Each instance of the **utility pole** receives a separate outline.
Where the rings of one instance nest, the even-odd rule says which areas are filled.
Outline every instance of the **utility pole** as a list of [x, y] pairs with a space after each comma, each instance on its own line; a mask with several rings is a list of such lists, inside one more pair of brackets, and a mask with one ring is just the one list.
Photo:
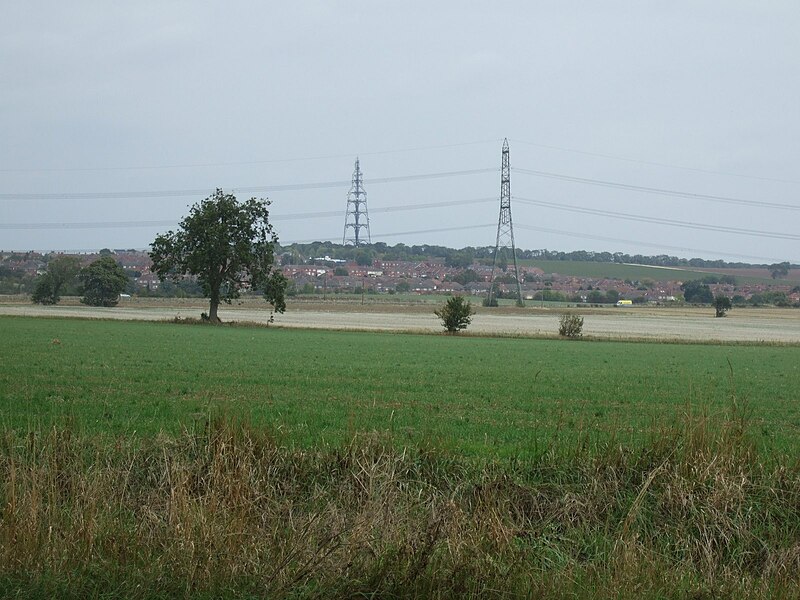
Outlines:
[[[357, 247], [366, 244], [371, 244], [369, 224], [369, 219], [367, 209], [367, 197], [366, 192], [363, 187], [363, 176], [360, 169], [360, 163], [359, 158], [356, 158], [351, 188], [347, 196], [347, 205], [343, 238], [343, 245], [353, 245]], [[365, 229], [366, 237], [361, 234], [361, 229]], [[353, 230], [348, 238], [348, 228]]]
[[515, 246], [511, 210], [510, 171], [509, 149], [508, 140], [504, 139], [502, 154], [501, 182], [500, 207], [496, 243], [493, 259], [492, 271], [490, 281], [490, 287], [486, 305], [491, 307], [494, 303], [494, 296], [495, 274], [499, 254], [501, 250], [505, 253], [510, 250], [513, 260], [514, 276], [516, 281], [517, 295], [517, 306], [524, 306], [523, 302]]

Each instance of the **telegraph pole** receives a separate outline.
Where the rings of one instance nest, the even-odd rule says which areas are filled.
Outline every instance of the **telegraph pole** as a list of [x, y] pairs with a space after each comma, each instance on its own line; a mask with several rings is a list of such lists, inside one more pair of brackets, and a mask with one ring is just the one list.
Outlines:
[[510, 173], [509, 146], [506, 138], [503, 143], [502, 154], [500, 209], [496, 242], [494, 254], [487, 306], [492, 306], [494, 302], [494, 294], [495, 274], [499, 255], [501, 250], [505, 253], [510, 250], [512, 258], [517, 291], [517, 306], [523, 306], [522, 292], [516, 255], [511, 210]]

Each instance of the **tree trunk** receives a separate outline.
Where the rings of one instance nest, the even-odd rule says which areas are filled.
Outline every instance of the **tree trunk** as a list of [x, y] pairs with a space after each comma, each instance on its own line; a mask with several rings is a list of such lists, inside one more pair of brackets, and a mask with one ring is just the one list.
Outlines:
[[209, 321], [214, 324], [222, 323], [218, 316], [218, 308], [220, 301], [218, 297], [212, 295], [210, 299]]

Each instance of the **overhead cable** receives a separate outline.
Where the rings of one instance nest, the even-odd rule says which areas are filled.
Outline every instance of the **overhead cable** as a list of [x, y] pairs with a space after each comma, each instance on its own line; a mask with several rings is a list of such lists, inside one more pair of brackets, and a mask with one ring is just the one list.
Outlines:
[[649, 242], [645, 242], [590, 234], [584, 234], [573, 231], [567, 231], [526, 225], [515, 223], [515, 228], [553, 234], [578, 239], [587, 239], [607, 242], [629, 244], [675, 251], [688, 252], [694, 252], [700, 254], [706, 254], [747, 259], [751, 259], [775, 262], [779, 262], [786, 259], [779, 259], [772, 257], [767, 257], [716, 251], [705, 249], [700, 249]]
[[116, 171], [156, 170], [237, 166], [286, 163], [345, 158], [351, 158], [355, 156], [374, 156], [390, 154], [443, 149], [499, 142], [495, 139], [456, 143], [413, 147], [363, 152], [356, 152], [313, 156], [226, 162], [185, 163], [154, 165], [124, 166], [41, 168], [0, 168], [0, 173], [29, 173], [52, 172], [91, 172]]
[[[171, 227], [177, 224], [179, 220], [147, 220], [141, 221], [129, 220], [127, 221], [80, 222], [19, 223], [0, 223], [0, 230], [27, 230], [50, 229], [93, 229]], [[446, 207], [457, 207], [474, 204], [496, 202], [496, 197], [481, 198], [453, 201], [422, 203], [423, 204], [401, 205], [373, 208], [372, 213], [380, 213], [401, 212]], [[342, 211], [324, 211], [282, 214], [277, 214], [270, 214], [270, 221], [295, 220], [306, 220], [310, 219], [342, 216]]]
[[749, 200], [724, 196], [697, 193], [650, 187], [565, 175], [555, 173], [519, 168], [513, 168], [513, 172], [571, 182], [653, 194], [709, 201], [714, 202], [794, 211], [800, 211], [800, 206], [773, 202]]
[[[0, 200], [87, 200], [120, 199], [156, 198], [190, 196], [207, 196], [214, 192], [213, 188], [198, 189], [115, 192], [36, 193], [0, 193]], [[231, 193], [242, 193], [246, 194], [281, 191], [291, 191], [342, 187], [347, 189], [351, 184], [350, 180], [263, 186], [237, 187], [230, 189]], [[495, 168], [474, 169], [368, 179], [364, 180], [365, 185], [373, 185], [473, 175], [499, 171]]]
[[789, 179], [713, 170], [661, 162], [650, 161], [617, 155], [594, 152], [576, 149], [536, 143], [512, 138], [511, 142], [537, 147], [584, 155], [627, 162], [675, 169], [708, 174], [757, 180], [796, 184], [800, 183], [798, 180]]
[[514, 196], [515, 200], [522, 203], [535, 205], [570, 212], [587, 214], [625, 220], [658, 224], [670, 226], [743, 235], [755, 237], [794, 240], [800, 240], [800, 234], [792, 234], [722, 226], [683, 221], [610, 211], [580, 207], [572, 205], [528, 199]]

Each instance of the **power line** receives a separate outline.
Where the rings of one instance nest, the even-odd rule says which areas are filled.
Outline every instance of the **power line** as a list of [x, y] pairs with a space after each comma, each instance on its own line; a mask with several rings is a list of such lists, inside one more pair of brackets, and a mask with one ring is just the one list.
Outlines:
[[688, 198], [698, 200], [704, 200], [721, 203], [796, 211], [800, 211], [800, 206], [773, 202], [748, 200], [724, 196], [697, 193], [650, 187], [572, 176], [555, 173], [518, 168], [513, 171], [524, 174], [576, 183], [592, 185], [667, 196]]
[[8, 168], [0, 169], [0, 173], [29, 173], [52, 172], [91, 172], [114, 171], [157, 170], [195, 168], [203, 168], [273, 164], [345, 158], [350, 158], [355, 155], [366, 156], [374, 156], [390, 154], [462, 147], [497, 142], [497, 140], [479, 140], [479, 141], [423, 146], [365, 152], [353, 152], [349, 153], [277, 159], [268, 159], [244, 161], [209, 163], [194, 163], [155, 165], [63, 168]]
[[658, 224], [686, 228], [760, 237], [791, 240], [800, 240], [800, 235], [782, 233], [713, 225], [638, 215], [629, 213], [623, 213], [598, 209], [587, 208], [550, 202], [515, 197], [519, 202], [571, 212], [587, 214], [625, 220]]
[[[494, 223], [489, 224], [471, 225], [463, 226], [440, 228], [429, 229], [389, 233], [377, 234], [372, 234], [371, 238], [389, 238], [407, 235], [415, 235], [420, 234], [459, 231], [484, 228], [495, 227]], [[302, 240], [294, 240], [281, 242], [282, 246], [299, 243], [310, 243], [324, 240], [329, 241], [326, 235], [321, 238], [310, 238]]]
[[[189, 196], [204, 196], [214, 192], [210, 189], [184, 189], [176, 190], [114, 192], [41, 193], [6, 193], [0, 194], [0, 200], [87, 200], [157, 198]], [[283, 191], [292, 191], [344, 187], [350, 186], [351, 181], [347, 180], [340, 181], [305, 183], [265, 186], [239, 187], [232, 188], [232, 192], [244, 194]], [[496, 168], [462, 170], [368, 179], [364, 182], [373, 185], [444, 178], [497, 172]]]
[[654, 161], [649, 161], [616, 155], [600, 153], [550, 145], [535, 143], [522, 140], [511, 139], [512, 142], [537, 147], [561, 151], [590, 156], [646, 165], [663, 167], [701, 173], [765, 181], [796, 184], [800, 183], [800, 181], [796, 180], [744, 174], [704, 169]]
[[700, 254], [710, 254], [714, 255], [777, 262], [784, 260], [772, 257], [768, 257], [738, 254], [727, 252], [721, 252], [712, 250], [692, 248], [632, 240], [589, 234], [583, 234], [572, 231], [568, 231], [516, 224], [516, 227], [521, 229], [554, 234], [572, 238], [593, 240], [616, 243], [630, 244], [667, 250], [686, 252], [692, 252]]
[[[135, 221], [78, 222], [22, 223], [0, 223], [0, 230], [28, 230], [51, 229], [94, 229], [168, 227], [177, 225], [178, 220], [155, 220]], [[458, 207], [466, 205], [494, 202], [495, 198], [488, 197], [454, 201], [434, 202], [409, 205], [399, 205], [373, 208], [372, 213], [385, 213], [410, 211], [446, 207]], [[331, 217], [341, 217], [342, 211], [318, 211], [314, 212], [279, 214], [271, 214], [270, 221], [297, 220], [304, 220]]]

